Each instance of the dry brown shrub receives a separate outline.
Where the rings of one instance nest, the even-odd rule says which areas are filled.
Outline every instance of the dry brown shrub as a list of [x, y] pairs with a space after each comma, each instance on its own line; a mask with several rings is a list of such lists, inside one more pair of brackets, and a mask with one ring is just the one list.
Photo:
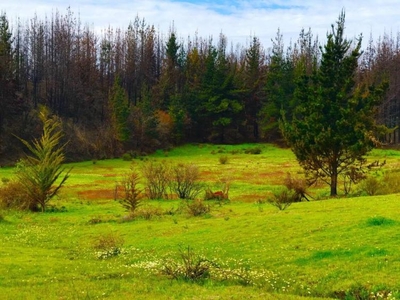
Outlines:
[[26, 210], [31, 208], [34, 204], [29, 200], [30, 198], [21, 182], [16, 180], [11, 180], [0, 187], [0, 208], [7, 209], [13, 209]]
[[169, 185], [170, 181], [170, 166], [164, 162], [160, 162], [148, 161], [143, 165], [142, 170], [142, 174], [145, 179], [145, 188], [146, 194], [149, 199], [168, 199], [167, 189]]
[[293, 191], [292, 202], [301, 202], [303, 199], [309, 201], [308, 197], [306, 196], [309, 196], [307, 192], [307, 181], [304, 179], [297, 178], [293, 178], [290, 173], [287, 173], [287, 177], [285, 179], [284, 184], [289, 191]]
[[171, 176], [170, 187], [171, 191], [177, 194], [178, 198], [183, 199], [195, 199], [202, 189], [202, 185], [199, 182], [199, 177], [200, 175], [198, 166], [191, 164], [177, 164], [176, 166], [172, 167], [171, 172]]

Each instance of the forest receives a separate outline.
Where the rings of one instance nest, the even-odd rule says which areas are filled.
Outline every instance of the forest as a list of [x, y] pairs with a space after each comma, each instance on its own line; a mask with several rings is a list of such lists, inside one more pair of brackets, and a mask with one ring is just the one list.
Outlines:
[[[41, 130], [38, 112], [41, 106], [45, 106], [62, 121], [67, 159], [73, 161], [118, 157], [125, 153], [133, 155], [149, 153], [157, 149], [167, 149], [187, 142], [203, 142], [223, 144], [250, 142], [263, 142], [284, 143], [278, 124], [283, 112], [289, 117], [297, 105], [293, 99], [296, 84], [304, 67], [310, 74], [320, 67], [322, 48], [317, 36], [313, 36], [312, 29], [299, 29], [298, 39], [285, 46], [279, 28], [275, 37], [271, 37], [271, 45], [262, 45], [256, 36], [251, 36], [249, 45], [232, 45], [222, 33], [217, 37], [200, 37], [197, 33], [183, 39], [172, 25], [168, 33], [158, 31], [143, 19], [136, 17], [126, 29], [106, 27], [99, 35], [69, 9], [64, 14], [56, 12], [42, 20], [35, 16], [29, 20], [21, 20], [11, 25], [5, 11], [0, 16], [0, 164], [14, 163], [25, 149], [20, 139], [29, 140], [40, 135]], [[384, 33], [375, 41], [371, 36], [360, 58], [355, 78], [356, 85], [377, 85], [388, 81], [388, 88], [376, 111], [376, 122], [393, 129], [385, 138], [387, 143], [396, 144], [400, 138], [396, 128], [399, 124], [400, 32], [393, 34]], [[354, 48], [358, 41], [353, 39]]]

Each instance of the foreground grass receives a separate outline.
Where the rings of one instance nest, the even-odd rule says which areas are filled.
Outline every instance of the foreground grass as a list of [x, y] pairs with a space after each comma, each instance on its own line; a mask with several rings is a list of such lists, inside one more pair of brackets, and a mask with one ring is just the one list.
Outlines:
[[[121, 299], [209, 299], [217, 296], [223, 299], [247, 299], [254, 298], [289, 299], [286, 295], [332, 297], [356, 289], [397, 293], [400, 288], [400, 255], [398, 251], [400, 221], [397, 213], [398, 201], [396, 196], [384, 197], [366, 197], [293, 204], [287, 211], [279, 212], [270, 206], [244, 203], [232, 203], [221, 207], [215, 206], [210, 214], [204, 217], [190, 218], [184, 214], [165, 216], [150, 220], [141, 219], [129, 222], [122, 222], [124, 213], [116, 203], [79, 204], [68, 203], [68, 211], [39, 214], [3, 212], [3, 219], [0, 224], [0, 294], [2, 299], [87, 299], [98, 298]], [[189, 246], [196, 252], [249, 278], [252, 282], [216, 279], [199, 284], [172, 280], [161, 274], [164, 258], [178, 259], [178, 248]], [[99, 260], [99, 250], [94, 248], [100, 238], [109, 234], [121, 237], [124, 241], [122, 254]], [[166, 203], [151, 203], [162, 208], [178, 205], [177, 200]]]
[[[40, 214], [6, 211], [0, 212], [0, 299], [298, 299], [302, 297], [364, 299], [373, 293], [391, 299], [398, 298], [400, 287], [400, 256], [398, 249], [400, 223], [397, 195], [335, 199], [294, 204], [284, 211], [278, 211], [274, 207], [256, 201], [281, 182], [286, 170], [299, 171], [290, 151], [265, 145], [262, 154], [252, 156], [240, 153], [231, 154], [232, 149], [207, 146], [186, 146], [167, 153], [159, 152], [154, 157], [161, 160], [190, 162], [194, 161], [202, 167], [202, 180], [212, 185], [217, 178], [230, 175], [232, 179], [232, 202], [222, 206], [209, 202], [213, 210], [203, 217], [190, 217], [183, 211], [178, 213], [176, 209], [182, 206], [180, 200], [152, 201], [148, 204], [170, 214], [148, 219], [129, 220], [120, 205], [111, 199], [115, 183], [129, 168], [131, 163], [118, 160], [76, 163], [71, 177], [53, 211]], [[172, 280], [160, 272], [168, 259], [179, 262], [179, 249], [189, 247], [196, 253], [216, 263], [231, 276], [221, 278], [218, 272], [209, 279], [198, 283], [182, 280]], [[120, 253], [112, 254], [106, 249], [98, 249], [99, 240], [114, 237], [123, 240]], [[398, 163], [397, 151], [388, 158], [388, 168]], [[230, 162], [225, 165], [218, 164], [218, 155], [229, 155]], [[12, 173], [7, 169], [0, 176], [7, 177]]]

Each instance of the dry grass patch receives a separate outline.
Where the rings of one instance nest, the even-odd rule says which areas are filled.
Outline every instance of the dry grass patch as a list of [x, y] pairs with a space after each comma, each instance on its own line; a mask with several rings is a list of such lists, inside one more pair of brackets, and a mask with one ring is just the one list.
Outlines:
[[111, 189], [94, 189], [96, 190], [92, 190], [78, 191], [77, 193], [79, 198], [86, 200], [92, 200], [107, 199], [111, 200], [114, 199], [114, 191]]

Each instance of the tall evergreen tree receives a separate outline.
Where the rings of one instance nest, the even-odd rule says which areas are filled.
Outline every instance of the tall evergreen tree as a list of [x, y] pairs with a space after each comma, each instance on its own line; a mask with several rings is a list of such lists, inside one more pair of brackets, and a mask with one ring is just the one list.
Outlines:
[[259, 40], [257, 37], [253, 37], [252, 42], [246, 52], [245, 57], [243, 75], [243, 81], [244, 111], [245, 119], [247, 127], [252, 127], [252, 137], [256, 140], [258, 140], [260, 136], [260, 132], [259, 128], [260, 118], [259, 114], [262, 102], [265, 97], [265, 89], [264, 91], [266, 73], [265, 70], [265, 56]]
[[230, 65], [226, 57], [225, 49], [226, 43], [223, 36], [220, 39], [220, 43], [218, 50], [210, 45], [209, 52], [206, 59], [206, 69], [203, 78], [202, 89], [200, 93], [200, 104], [198, 108], [205, 118], [204, 121], [208, 122], [211, 126], [209, 134], [212, 139], [216, 138], [216, 141], [223, 143], [226, 142], [225, 137], [226, 129], [233, 126], [238, 120], [239, 113], [243, 108], [240, 102], [235, 86], [235, 75], [236, 70], [235, 66]]
[[292, 101], [294, 89], [294, 66], [290, 55], [284, 53], [283, 37], [278, 29], [277, 35], [273, 43], [272, 51], [270, 58], [267, 75], [265, 89], [266, 96], [262, 104], [262, 107], [259, 113], [264, 121], [262, 122], [264, 135], [270, 139], [276, 139], [279, 135], [278, 127], [279, 119], [281, 118], [280, 111], [284, 110], [286, 114], [290, 114], [293, 107]]
[[337, 196], [338, 176], [344, 173], [354, 166], [360, 166], [365, 162], [364, 155], [370, 151], [374, 145], [373, 133], [376, 126], [374, 120], [374, 107], [378, 104], [383, 92], [381, 89], [359, 85], [355, 84], [355, 76], [357, 71], [362, 39], [361, 35], [353, 49], [352, 43], [344, 37], [345, 19], [345, 14], [343, 10], [337, 22], [337, 26], [332, 25], [332, 32], [327, 35], [327, 42], [322, 51], [322, 59], [320, 67], [313, 75], [309, 76], [305, 68], [302, 76], [297, 84], [294, 97], [299, 104], [296, 108], [292, 119], [284, 119], [280, 126], [285, 138], [295, 154], [297, 159], [311, 180], [320, 179], [329, 184], [331, 196]]

